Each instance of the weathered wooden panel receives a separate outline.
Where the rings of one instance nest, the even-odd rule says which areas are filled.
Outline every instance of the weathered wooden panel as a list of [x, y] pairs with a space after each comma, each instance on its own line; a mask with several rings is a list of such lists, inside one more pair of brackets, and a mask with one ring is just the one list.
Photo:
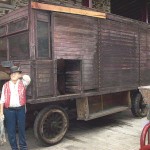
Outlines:
[[117, 92], [119, 93], [111, 94], [102, 95], [103, 105], [103, 110], [105, 110], [118, 106], [128, 106], [129, 100], [129, 93], [127, 92]]
[[32, 76], [32, 70], [33, 72], [32, 67], [32, 66], [30, 61], [21, 61], [17, 62], [19, 61], [14, 61], [14, 64], [20, 66], [20, 70], [21, 69], [23, 74], [26, 74], [30, 76], [31, 78], [31, 84], [28, 86], [27, 91], [27, 96], [30, 96], [30, 99], [33, 95], [33, 88], [32, 90], [33, 86], [33, 82], [34, 80]]
[[89, 112], [90, 114], [99, 112], [103, 110], [103, 101], [101, 96], [90, 96], [92, 97], [88, 97]]
[[63, 58], [63, 59], [67, 59], [82, 60], [82, 85], [83, 90], [90, 90], [98, 88], [98, 76], [96, 71], [98, 71], [97, 52], [97, 43], [98, 39], [97, 24], [97, 19], [93, 18], [66, 14], [62, 14], [56, 13], [54, 19], [54, 57], [58, 59]]
[[99, 55], [100, 65], [99, 63], [100, 70], [99, 68], [100, 74], [100, 83], [99, 83], [101, 91], [110, 92], [115, 92], [119, 89], [120, 91], [127, 90], [138, 87], [139, 83], [139, 57], [138, 36], [138, 27], [134, 24], [133, 23], [121, 22], [110, 20], [102, 20], [100, 25], [100, 29], [99, 34], [101, 38], [100, 37], [99, 46]]
[[150, 83], [150, 32], [145, 25], [145, 28], [140, 28], [140, 84], [143, 85], [149, 85]]
[[83, 90], [87, 91], [86, 90], [98, 89], [98, 58], [95, 54], [91, 60], [89, 56], [89, 59], [84, 59], [83, 62], [82, 71], [83, 69], [82, 80]]
[[36, 81], [37, 97], [39, 97], [52, 96], [54, 93], [54, 84], [53, 63], [52, 61], [48, 60], [43, 61], [41, 60], [42, 61], [37, 61], [36, 64]]

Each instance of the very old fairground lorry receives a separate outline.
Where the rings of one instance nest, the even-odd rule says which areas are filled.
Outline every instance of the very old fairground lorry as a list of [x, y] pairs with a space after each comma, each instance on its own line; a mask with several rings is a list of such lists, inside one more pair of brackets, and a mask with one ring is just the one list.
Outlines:
[[91, 10], [73, 8], [55, 5], [33, 2], [27, 6], [12, 12], [0, 18], [0, 77], [0, 90], [8, 78], [6, 74], [12, 64], [19, 65], [22, 71], [31, 76], [32, 82], [27, 91], [27, 124], [28, 122], [28, 117], [35, 116], [34, 125], [34, 132], [37, 139], [43, 143], [50, 145], [56, 144], [62, 140], [66, 133], [69, 125], [69, 118], [74, 115], [79, 120], [89, 120], [125, 110], [130, 107], [134, 116], [141, 117], [146, 116], [146, 106], [143, 101], [142, 97], [138, 90], [138, 86], [145, 86], [150, 84], [150, 26], [145, 23], [115, 15], [111, 14], [107, 14]]

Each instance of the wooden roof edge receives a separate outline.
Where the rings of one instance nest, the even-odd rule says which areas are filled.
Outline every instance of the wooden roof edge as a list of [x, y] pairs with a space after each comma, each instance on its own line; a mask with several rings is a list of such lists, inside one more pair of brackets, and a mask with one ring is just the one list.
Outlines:
[[98, 12], [97, 11], [85, 10], [77, 8], [73, 8], [69, 7], [61, 6], [49, 4], [45, 4], [36, 2], [31, 2], [31, 8], [36, 9], [45, 10], [59, 12], [67, 13], [72, 14], [80, 15], [89, 16], [93, 17], [106, 19], [106, 13]]

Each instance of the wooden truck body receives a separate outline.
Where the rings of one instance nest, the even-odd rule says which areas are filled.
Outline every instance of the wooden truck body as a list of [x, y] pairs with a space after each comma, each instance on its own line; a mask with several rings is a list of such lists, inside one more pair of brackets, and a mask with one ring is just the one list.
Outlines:
[[[34, 125], [34, 129], [36, 137], [45, 143], [50, 145], [58, 143], [64, 136], [68, 128], [69, 121], [67, 115], [71, 104], [77, 115], [77, 119], [82, 120], [88, 120], [125, 110], [130, 106], [135, 116], [143, 116], [146, 114], [145, 109], [145, 104], [143, 104], [142, 98], [138, 91], [139, 86], [150, 84], [150, 33], [148, 24], [111, 14], [106, 14], [88, 10], [83, 10], [71, 11], [72, 8], [31, 2], [31, 5], [25, 7], [12, 12], [0, 18], [0, 61], [2, 65], [9, 61], [13, 61], [14, 64], [19, 64], [23, 72], [31, 76], [32, 81], [27, 91], [27, 102], [29, 105], [28, 110], [38, 110]], [[99, 17], [91, 13], [99, 13]], [[48, 124], [45, 120], [51, 120]], [[2, 80], [1, 85], [2, 88]]]

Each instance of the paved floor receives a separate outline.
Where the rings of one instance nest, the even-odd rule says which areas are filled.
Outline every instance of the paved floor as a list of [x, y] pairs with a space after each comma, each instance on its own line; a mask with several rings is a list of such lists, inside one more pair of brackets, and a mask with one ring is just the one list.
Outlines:
[[[69, 130], [66, 136], [62, 141], [62, 142], [54, 146], [48, 147], [43, 147], [38, 143], [34, 137], [33, 133], [33, 129], [31, 128], [27, 130], [27, 141], [29, 148], [29, 150], [139, 150], [139, 146], [140, 138], [141, 131], [146, 121], [146, 118], [138, 119], [133, 117], [130, 111], [130, 110], [123, 112], [112, 115], [94, 120], [86, 122], [82, 121], [73, 121], [71, 122]], [[10, 150], [9, 144], [8, 143], [1, 147], [0, 146], [0, 150]]]

